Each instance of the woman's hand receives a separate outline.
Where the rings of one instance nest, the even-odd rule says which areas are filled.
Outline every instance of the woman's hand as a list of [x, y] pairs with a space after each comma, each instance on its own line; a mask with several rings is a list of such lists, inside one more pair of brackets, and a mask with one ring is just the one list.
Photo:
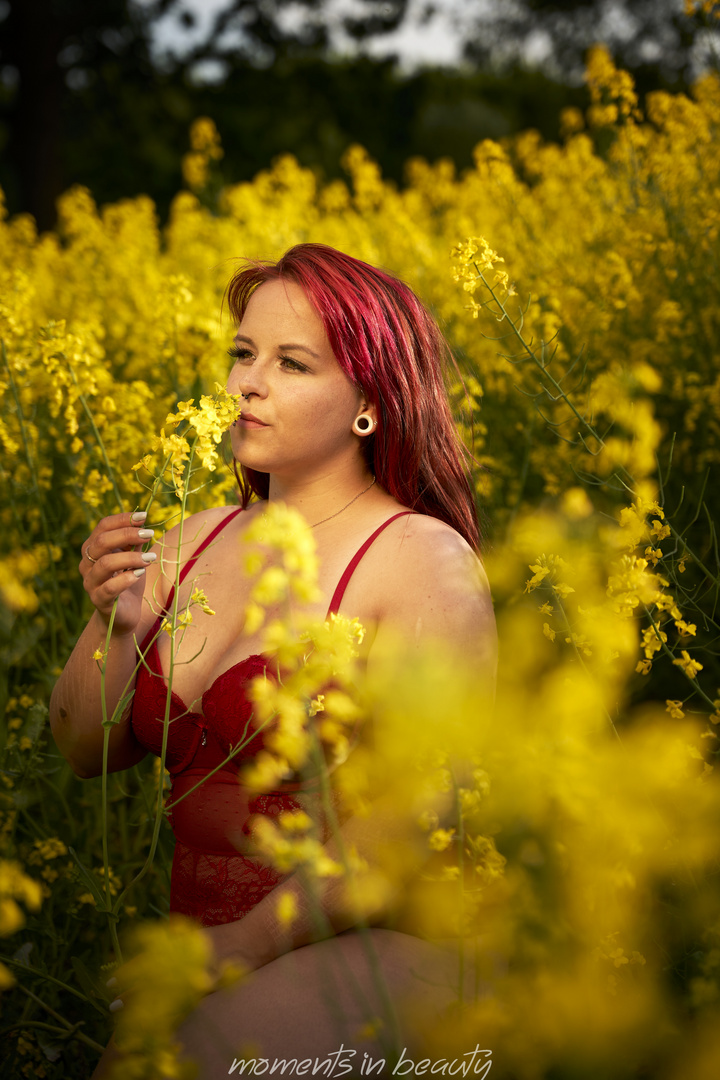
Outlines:
[[79, 566], [85, 589], [92, 603], [105, 623], [109, 622], [114, 602], [118, 601], [112, 632], [118, 635], [132, 634], [141, 618], [144, 589], [145, 568], [157, 557], [155, 552], [141, 552], [143, 543], [153, 538], [155, 531], [144, 527], [146, 512], [115, 514], [102, 519], [82, 546], [82, 554]]

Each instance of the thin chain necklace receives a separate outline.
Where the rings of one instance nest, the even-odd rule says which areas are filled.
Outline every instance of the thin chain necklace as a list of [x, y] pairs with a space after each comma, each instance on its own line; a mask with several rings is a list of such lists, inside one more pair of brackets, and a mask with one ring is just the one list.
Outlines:
[[338, 516], [351, 506], [358, 499], [368, 491], [376, 483], [376, 477], [373, 477], [373, 479], [368, 487], [364, 489], [339, 510], [333, 514], [312, 525], [311, 528], [315, 528], [324, 523]]

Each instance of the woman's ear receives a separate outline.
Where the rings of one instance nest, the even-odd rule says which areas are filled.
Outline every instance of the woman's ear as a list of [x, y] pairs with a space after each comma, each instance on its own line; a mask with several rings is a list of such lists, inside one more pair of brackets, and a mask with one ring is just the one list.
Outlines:
[[376, 406], [363, 399], [360, 405], [359, 415], [364, 414], [369, 415], [375, 424], [377, 423], [377, 411]]

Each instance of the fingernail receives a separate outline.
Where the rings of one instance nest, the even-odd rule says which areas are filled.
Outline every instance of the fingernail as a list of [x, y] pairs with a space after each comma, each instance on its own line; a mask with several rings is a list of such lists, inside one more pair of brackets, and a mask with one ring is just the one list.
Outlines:
[[113, 988], [118, 985], [118, 981], [116, 977], [111, 977], [106, 983], [106, 988]]
[[137, 577], [140, 577], [146, 573], [146, 569], [147, 568], [143, 567], [142, 568], [138, 568], [133, 570], [133, 574]]
[[131, 516], [131, 520], [134, 522], [139, 522], [144, 521], [147, 516], [147, 511], [135, 511]]
[[154, 536], [154, 529], [139, 529], [138, 532], [138, 538], [143, 540], [152, 539]]
[[123, 1008], [123, 1001], [119, 998], [117, 998], [108, 1005], [109, 1011], [113, 1012], [117, 1012]]
[[146, 562], [152, 562], [157, 558], [157, 554], [154, 552], [143, 552], [140, 557]]

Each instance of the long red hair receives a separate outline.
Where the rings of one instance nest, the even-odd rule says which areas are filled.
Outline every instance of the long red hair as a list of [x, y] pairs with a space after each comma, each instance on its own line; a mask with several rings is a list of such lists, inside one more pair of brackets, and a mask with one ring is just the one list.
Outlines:
[[[477, 550], [479, 546], [479, 531], [466, 451], [454, 425], [445, 385], [445, 373], [455, 361], [437, 323], [409, 287], [398, 278], [328, 246], [313, 242], [294, 246], [276, 263], [252, 260], [235, 273], [226, 291], [231, 316], [240, 323], [254, 289], [268, 280], [290, 280], [301, 286], [320, 316], [331, 347], [342, 370], [377, 410], [378, 427], [362, 441], [368, 467], [384, 489], [403, 505], [448, 523]], [[241, 467], [238, 477], [242, 506], [247, 506], [253, 496], [268, 498], [269, 475]]]

